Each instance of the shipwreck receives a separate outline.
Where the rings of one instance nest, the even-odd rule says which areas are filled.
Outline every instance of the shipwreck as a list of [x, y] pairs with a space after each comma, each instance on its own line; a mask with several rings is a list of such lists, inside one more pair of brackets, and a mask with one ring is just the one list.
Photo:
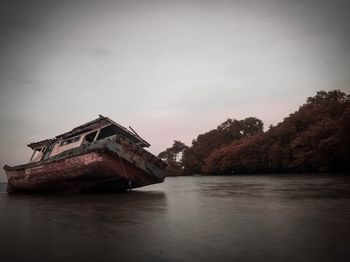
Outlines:
[[129, 126], [130, 130], [118, 124], [107, 117], [99, 115], [99, 118], [77, 127], [66, 133], [59, 135], [54, 138], [32, 143], [28, 145], [33, 151], [29, 163], [12, 167], [7, 165], [4, 166], [8, 180], [7, 190], [9, 193], [16, 192], [89, 192], [123, 191], [156, 183], [164, 182], [166, 164], [160, 159], [144, 149], [151, 145], [143, 139]]

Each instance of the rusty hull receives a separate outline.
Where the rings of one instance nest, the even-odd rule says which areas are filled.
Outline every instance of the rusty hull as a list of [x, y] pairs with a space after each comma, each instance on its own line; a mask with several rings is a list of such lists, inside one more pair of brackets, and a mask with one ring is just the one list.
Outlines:
[[164, 170], [165, 164], [156, 157], [142, 148], [130, 142], [121, 136], [115, 135], [85, 146], [66, 151], [50, 159], [38, 162], [12, 167], [4, 166], [8, 179], [8, 193], [19, 192], [90, 192], [113, 191], [121, 191], [125, 190], [163, 182], [165, 177]]

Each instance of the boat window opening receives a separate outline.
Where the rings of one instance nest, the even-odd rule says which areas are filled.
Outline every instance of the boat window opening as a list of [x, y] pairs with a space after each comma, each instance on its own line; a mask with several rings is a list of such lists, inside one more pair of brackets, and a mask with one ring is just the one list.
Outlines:
[[44, 147], [44, 150], [42, 151], [43, 153], [43, 159], [45, 159], [49, 158], [50, 155], [52, 151], [53, 146], [49, 145], [51, 146]]
[[43, 155], [43, 152], [46, 147], [42, 147], [44, 148], [37, 148], [35, 149], [33, 154], [30, 160], [30, 162], [35, 162], [40, 161]]
[[135, 142], [139, 141], [133, 136], [127, 132], [116, 126], [112, 124], [112, 125], [107, 126], [101, 129], [101, 130], [98, 136], [97, 140], [99, 140], [103, 139], [107, 137], [114, 136], [112, 135], [118, 134], [122, 135], [127, 138], [134, 142]]
[[73, 143], [79, 141], [80, 137], [81, 136], [76, 136], [78, 137], [74, 137], [69, 139], [63, 140], [60, 144], [60, 146], [62, 146]]
[[102, 128], [97, 139], [97, 140], [101, 140], [102, 139], [113, 135], [117, 133], [117, 132], [114, 127], [113, 125], [109, 125], [109, 126]]
[[95, 137], [97, 133], [97, 131], [93, 131], [95, 132], [90, 133], [85, 136], [85, 141], [88, 142], [93, 142]]

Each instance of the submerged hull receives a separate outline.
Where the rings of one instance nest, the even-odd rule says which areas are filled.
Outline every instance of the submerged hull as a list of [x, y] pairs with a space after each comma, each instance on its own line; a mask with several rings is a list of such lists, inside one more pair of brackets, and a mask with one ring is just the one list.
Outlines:
[[112, 137], [86, 147], [68, 151], [48, 161], [44, 161], [33, 164], [33, 163], [15, 167], [4, 166], [8, 179], [8, 193], [19, 192], [92, 192], [115, 191], [122, 191], [130, 189], [163, 182], [165, 177], [163, 164], [154, 156], [143, 149], [138, 147], [119, 137]]

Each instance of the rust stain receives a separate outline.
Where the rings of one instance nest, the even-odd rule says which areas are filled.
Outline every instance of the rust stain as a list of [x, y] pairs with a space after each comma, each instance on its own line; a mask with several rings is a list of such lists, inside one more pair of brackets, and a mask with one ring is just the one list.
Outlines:
[[[144, 149], [149, 144], [133, 131], [133, 133], [106, 117], [100, 116], [99, 118], [87, 123], [53, 139], [49, 139], [27, 145], [34, 150], [31, 161], [27, 164], [12, 167], [4, 166], [8, 179], [8, 192], [28, 192], [67, 191], [72, 192], [117, 191], [163, 182], [165, 176], [164, 169], [166, 165], [161, 160]], [[42, 158], [37, 161], [38, 155]], [[65, 146], [59, 149], [60, 145]]]

